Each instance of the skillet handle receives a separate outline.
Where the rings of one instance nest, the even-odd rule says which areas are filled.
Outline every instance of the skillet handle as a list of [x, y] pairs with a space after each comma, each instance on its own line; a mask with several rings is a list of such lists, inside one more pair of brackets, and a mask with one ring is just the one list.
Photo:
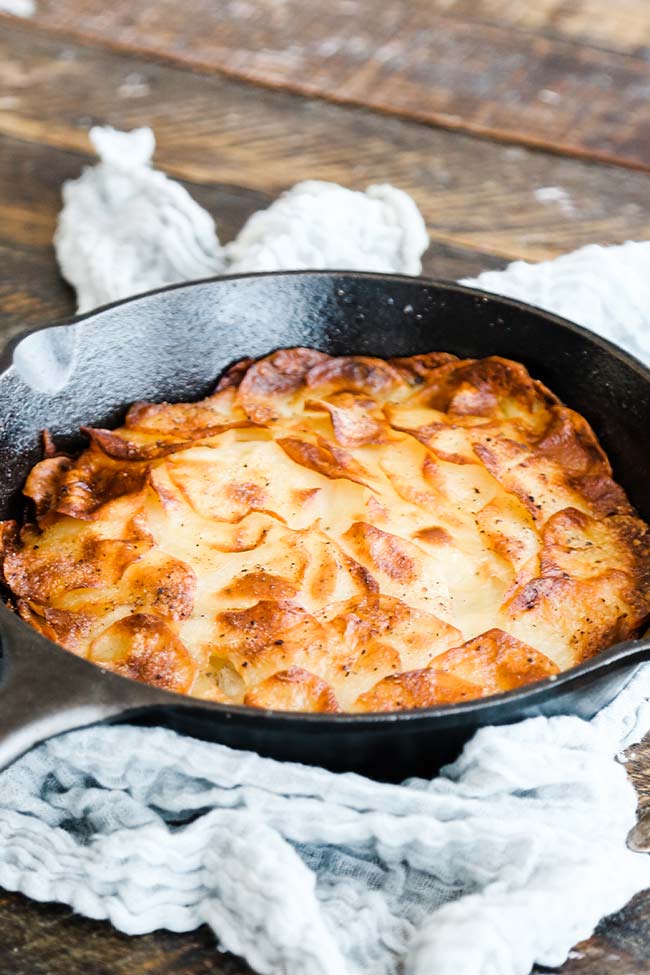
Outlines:
[[0, 771], [36, 744], [60, 733], [141, 712], [156, 704], [159, 693], [151, 687], [122, 679], [76, 657], [71, 653], [54, 647], [41, 634], [28, 632], [20, 621], [2, 618], [2, 653], [0, 672]]

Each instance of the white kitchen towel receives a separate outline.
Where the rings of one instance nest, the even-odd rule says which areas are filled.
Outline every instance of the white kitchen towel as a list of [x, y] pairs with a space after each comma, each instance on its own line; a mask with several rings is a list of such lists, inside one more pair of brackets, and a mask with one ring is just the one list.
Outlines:
[[[167, 730], [120, 727], [77, 731], [36, 748], [0, 776], [0, 884], [41, 900], [63, 901], [89, 917], [106, 918], [126, 933], [136, 934], [162, 927], [181, 932], [207, 922], [222, 947], [244, 956], [263, 975], [527, 975], [534, 964], [560, 965], [573, 945], [650, 881], [650, 859], [627, 850], [624, 840], [635, 819], [636, 797], [617, 754], [650, 728], [650, 665], [591, 723], [570, 717], [536, 718], [511, 727], [481, 729], [456, 763], [431, 781], [415, 780], [396, 786], [274, 761], [181, 737]], [[336, 265], [366, 269], [417, 271], [424, 242], [419, 214], [407, 196], [387, 186], [360, 194], [326, 184], [304, 183], [247, 224], [235, 243], [221, 249], [210, 219], [182, 189], [149, 167], [154, 138], [145, 131], [130, 136], [104, 131], [94, 136], [104, 161], [67, 187], [56, 247], [66, 276], [77, 287], [83, 308], [126, 294], [120, 272], [122, 247], [131, 255], [129, 287], [133, 290], [206, 274], [207, 265], [222, 269]], [[648, 350], [650, 243], [588, 249], [538, 266], [518, 264], [499, 274], [481, 275], [479, 285], [550, 306], [641, 352]]]
[[420, 259], [429, 242], [422, 216], [407, 193], [388, 185], [372, 185], [363, 193], [322, 181], [302, 181], [267, 209], [251, 216], [236, 239], [225, 247], [220, 246], [213, 220], [181, 186], [150, 166], [156, 140], [150, 128], [124, 133], [108, 127], [94, 127], [89, 136], [102, 161], [63, 187], [64, 204], [55, 237], [56, 253], [63, 275], [76, 290], [80, 313], [129, 295], [169, 284], [226, 273], [335, 267], [341, 269], [419, 274]]
[[462, 282], [484, 290], [523, 300], [570, 319], [613, 341], [644, 361], [650, 361], [650, 241], [605, 247], [593, 244], [552, 260], [535, 264], [519, 261], [511, 263], [504, 272], [489, 271]]

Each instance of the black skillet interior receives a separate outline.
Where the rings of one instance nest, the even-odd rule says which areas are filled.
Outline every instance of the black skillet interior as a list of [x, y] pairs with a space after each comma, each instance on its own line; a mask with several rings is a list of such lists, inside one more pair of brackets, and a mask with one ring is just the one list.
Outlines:
[[[408, 355], [431, 350], [450, 351], [462, 356], [502, 355], [522, 362], [567, 403], [589, 419], [614, 465], [615, 473], [642, 515], [650, 521], [650, 459], [642, 434], [650, 428], [650, 373], [631, 357], [584, 330], [518, 302], [493, 297], [461, 286], [398, 276], [327, 272], [301, 272], [228, 278], [174, 287], [110, 306], [71, 323], [36, 331], [12, 343], [5, 355], [0, 383], [0, 461], [4, 473], [0, 485], [0, 517], [15, 516], [20, 508], [20, 488], [29, 469], [41, 456], [40, 432], [47, 427], [59, 446], [69, 449], [82, 445], [77, 429], [83, 424], [111, 426], [119, 423], [133, 400], [192, 400], [209, 393], [222, 369], [239, 358], [260, 356], [278, 347], [310, 346], [332, 354]], [[596, 659], [570, 679], [472, 704], [393, 716], [289, 716], [198, 704], [143, 688], [143, 708], [154, 706], [141, 720], [167, 723], [202, 736], [288, 758], [394, 778], [418, 772], [428, 773], [454, 754], [477, 726], [542, 713], [577, 713], [588, 717], [628, 679], [631, 664], [648, 652], [638, 648]], [[37, 636], [0, 605], [0, 633], [26, 648]], [[85, 663], [80, 672], [87, 684], [106, 676]], [[112, 695], [130, 683], [118, 677], [109, 682]], [[64, 673], [64, 652], [53, 648], [59, 675]]]

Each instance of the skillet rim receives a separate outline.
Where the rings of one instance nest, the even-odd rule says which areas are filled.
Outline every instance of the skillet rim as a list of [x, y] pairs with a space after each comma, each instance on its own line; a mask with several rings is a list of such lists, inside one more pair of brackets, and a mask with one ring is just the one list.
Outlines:
[[[160, 707], [166, 705], [207, 711], [227, 718], [288, 720], [292, 724], [324, 725], [329, 728], [353, 725], [391, 725], [401, 720], [470, 719], [483, 711], [507, 709], [508, 705], [528, 705], [584, 678], [613, 670], [640, 652], [647, 643], [640, 638], [613, 645], [585, 661], [556, 675], [509, 691], [452, 704], [385, 712], [307, 712], [274, 710], [210, 701], [155, 687], [104, 669], [83, 657], [73, 657], [87, 669], [89, 681], [108, 677], [126, 690], [138, 685], [143, 695], [142, 706]], [[225, 282], [263, 278], [293, 278], [330, 280], [334, 277], [412, 285], [464, 295], [533, 314], [563, 331], [573, 332], [633, 369], [650, 386], [650, 368], [633, 355], [597, 333], [554, 313], [524, 301], [444, 279], [413, 275], [327, 269], [313, 270], [267, 271], [214, 276], [167, 285], [108, 303], [86, 312], [25, 329], [10, 338], [0, 352], [0, 380], [14, 368], [13, 355], [20, 342], [28, 336], [54, 328], [65, 328], [89, 322], [105, 312], [172, 292]], [[0, 598], [0, 637], [5, 623], [58, 653], [62, 660], [70, 657], [70, 652], [37, 632], [10, 610], [4, 598]]]
[[416, 283], [426, 287], [460, 293], [486, 301], [495, 301], [520, 310], [532, 312], [550, 321], [559, 327], [575, 333], [601, 347], [616, 358], [621, 359], [640, 373], [650, 382], [650, 368], [634, 355], [603, 336], [560, 315], [528, 302], [442, 278], [382, 272], [354, 271], [332, 269], [310, 270], [312, 269], [282, 271], [246, 272], [229, 275], [218, 275], [166, 285], [101, 305], [90, 311], [54, 320], [45, 325], [38, 325], [22, 330], [8, 340], [0, 350], [0, 378], [13, 366], [13, 352], [19, 342], [31, 335], [51, 328], [72, 326], [84, 323], [102, 313], [158, 295], [215, 283], [262, 278], [329, 278], [333, 276], [342, 276], [353, 279], [365, 279], [408, 284]]

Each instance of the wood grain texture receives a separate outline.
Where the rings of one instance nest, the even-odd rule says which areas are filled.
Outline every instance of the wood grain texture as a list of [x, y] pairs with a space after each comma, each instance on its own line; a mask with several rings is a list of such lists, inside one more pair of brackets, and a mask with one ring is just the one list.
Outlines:
[[551, 147], [556, 151], [650, 169], [650, 117], [646, 109], [650, 86], [650, 65], [646, 60], [561, 39], [443, 15], [423, 0], [411, 5], [393, 0], [334, 0], [315, 9], [301, 0], [237, 0], [222, 4], [198, 0], [189, 11], [175, 0], [159, 0], [154, 4], [134, 4], [129, 0], [116, 0], [108, 6], [88, 0], [39, 0], [35, 21], [50, 29], [148, 55], [166, 58], [207, 71], [217, 71], [261, 84], [353, 104], [512, 142]]
[[[3, 240], [0, 246], [0, 347], [22, 330], [74, 315], [75, 304], [72, 292], [60, 278], [54, 262], [54, 254], [43, 251], [32, 253], [21, 250]], [[0, 221], [3, 219], [0, 205]]]
[[[411, 192], [422, 210], [433, 242], [506, 259], [542, 260], [595, 241], [607, 244], [650, 237], [649, 175], [568, 159], [537, 151], [488, 143], [468, 136], [279, 92], [265, 91], [217, 77], [204, 77], [164, 65], [141, 63], [135, 58], [63, 41], [29, 30], [8, 27], [0, 36], [0, 133], [64, 149], [88, 151], [87, 128], [92, 123], [108, 123], [123, 129], [151, 123], [159, 140], [156, 162], [169, 173], [191, 182], [232, 188], [239, 199], [243, 190], [270, 199], [299, 179], [330, 179], [355, 188], [386, 180]], [[427, 269], [443, 277], [448, 268], [427, 263]], [[543, 188], [559, 189], [557, 198], [545, 199]], [[229, 235], [218, 221], [222, 240]]]
[[520, 0], [411, 0], [420, 8], [424, 5], [443, 15], [461, 20], [526, 31], [542, 37], [574, 41], [611, 51], [630, 54], [646, 59], [650, 48], [650, 5], [643, 0], [542, 0], [527, 2]]
[[[86, 155], [25, 142], [0, 135], [0, 345], [23, 328], [42, 324], [74, 314], [75, 304], [73, 292], [59, 276], [51, 243], [61, 202], [60, 190], [64, 180], [74, 178], [93, 160]], [[224, 241], [232, 238], [249, 215], [272, 202], [269, 195], [243, 186], [221, 185], [198, 185], [185, 182], [185, 186], [195, 199], [212, 214], [218, 215], [220, 235]], [[474, 275], [487, 268], [498, 269], [505, 263], [495, 256], [435, 242], [426, 254], [423, 273], [451, 279]]]
[[106, 923], [92, 921], [74, 914], [68, 907], [54, 904], [40, 904], [21, 896], [0, 890], [0, 972], [4, 975], [251, 975], [251, 971], [243, 960], [218, 952], [212, 932], [206, 926], [184, 935], [162, 932], [136, 937], [122, 935]]

